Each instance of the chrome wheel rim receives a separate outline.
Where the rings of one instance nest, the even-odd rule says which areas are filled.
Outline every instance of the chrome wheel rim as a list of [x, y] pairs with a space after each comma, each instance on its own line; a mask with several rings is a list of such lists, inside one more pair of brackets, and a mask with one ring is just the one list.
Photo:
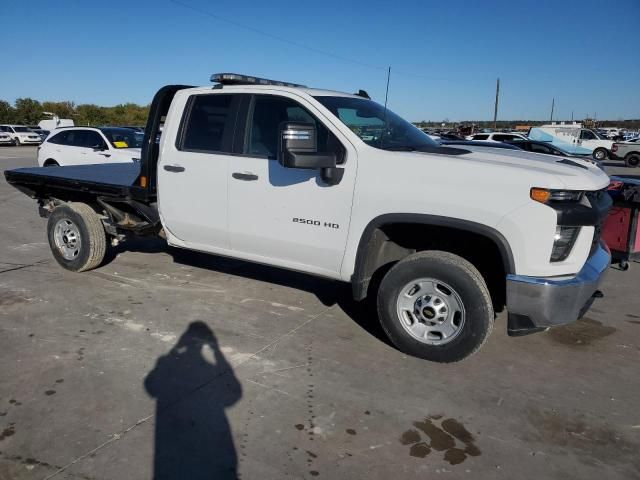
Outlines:
[[78, 257], [82, 244], [80, 233], [78, 228], [70, 219], [61, 219], [54, 225], [54, 241], [57, 248], [65, 260], [73, 260]]
[[397, 299], [397, 313], [400, 323], [406, 332], [418, 341], [431, 345], [441, 345], [451, 342], [459, 335], [463, 328], [465, 320], [465, 311], [463, 302], [456, 290], [446, 283], [432, 278], [421, 278], [408, 283], [401, 289]]
[[604, 151], [598, 150], [595, 155], [596, 159], [599, 160], [603, 160], [605, 157]]

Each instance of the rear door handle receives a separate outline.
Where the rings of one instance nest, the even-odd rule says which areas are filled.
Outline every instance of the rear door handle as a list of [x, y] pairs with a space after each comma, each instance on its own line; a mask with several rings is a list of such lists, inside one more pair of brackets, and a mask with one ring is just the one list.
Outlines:
[[171, 172], [181, 172], [185, 171], [185, 168], [179, 165], [171, 164], [167, 165], [164, 165], [164, 170]]
[[259, 176], [252, 173], [245, 173], [235, 172], [231, 174], [234, 179], [235, 179], [247, 181], [253, 181], [258, 180]]
[[109, 157], [112, 155], [110, 154], [99, 153], [101, 154], [98, 154], [108, 158]]

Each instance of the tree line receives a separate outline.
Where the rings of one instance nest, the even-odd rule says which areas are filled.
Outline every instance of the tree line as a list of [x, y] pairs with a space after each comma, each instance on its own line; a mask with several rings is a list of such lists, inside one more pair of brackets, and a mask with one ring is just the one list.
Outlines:
[[72, 119], [77, 126], [126, 125], [145, 125], [147, 120], [149, 106], [141, 106], [133, 103], [129, 103], [108, 107], [100, 106], [93, 104], [76, 104], [70, 101], [55, 102], [51, 101], [40, 102], [30, 98], [18, 98], [13, 105], [6, 101], [0, 99], [0, 124], [13, 124], [36, 125], [42, 120], [52, 118], [42, 112], [48, 112], [56, 114], [59, 118]]

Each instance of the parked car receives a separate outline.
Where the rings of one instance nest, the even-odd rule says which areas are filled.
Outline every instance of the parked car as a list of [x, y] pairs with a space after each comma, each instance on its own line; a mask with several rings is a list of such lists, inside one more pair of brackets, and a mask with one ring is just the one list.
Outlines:
[[135, 132], [127, 128], [111, 127], [92, 128], [88, 127], [70, 127], [55, 130], [41, 146], [38, 151], [38, 165], [47, 167], [54, 166], [105, 163], [130, 162], [140, 159], [140, 148], [142, 144]]
[[14, 143], [13, 139], [12, 138], [9, 134], [9, 133], [2, 131], [0, 131], [0, 145], [13, 145]]
[[475, 141], [469, 140], [441, 140], [438, 142], [442, 145], [447, 145], [462, 146], [473, 147], [498, 148], [502, 149], [521, 150], [517, 146], [504, 142]]
[[634, 141], [614, 143], [612, 146], [611, 151], [612, 158], [617, 159], [623, 159], [627, 167], [636, 167], [640, 166], [640, 141]]
[[565, 157], [566, 158], [573, 158], [588, 162], [603, 170], [604, 170], [603, 163], [592, 158], [591, 153], [587, 150], [567, 144], [563, 146], [556, 144], [531, 140], [516, 140], [505, 143], [516, 146], [524, 150], [534, 153], [538, 153]]
[[518, 139], [525, 140], [528, 138], [522, 134], [506, 133], [494, 132], [492, 133], [477, 133], [468, 137], [467, 136], [467, 140], [477, 141], [500, 142], [512, 141]]
[[587, 149], [592, 152], [593, 158], [599, 161], [606, 160], [609, 156], [613, 141], [605, 137], [590, 129], [584, 128], [579, 124], [553, 124], [531, 128], [528, 135], [530, 139], [550, 143], [555, 143], [560, 142], [565, 144], [569, 144]]
[[50, 168], [22, 168], [4, 172], [8, 182], [38, 201], [41, 214], [48, 217], [48, 239], [54, 258], [63, 268], [79, 272], [99, 267], [108, 246], [136, 235], [161, 235], [172, 246], [233, 257], [351, 283], [354, 300], [374, 297], [382, 327], [395, 346], [408, 354], [439, 362], [458, 361], [476, 352], [485, 342], [494, 324], [494, 308], [508, 307], [508, 334], [522, 335], [573, 322], [599, 297], [598, 284], [611, 259], [607, 249], [600, 243], [598, 227], [611, 205], [608, 176], [597, 168], [550, 156], [507, 149], [440, 145], [387, 108], [362, 96], [227, 73], [212, 76], [217, 88], [173, 85], [159, 89], [152, 102], [144, 138], [155, 138], [161, 118], [166, 117], [159, 148], [143, 148], [141, 162]]
[[23, 145], [37, 145], [43, 142], [42, 141], [41, 136], [33, 132], [26, 126], [22, 125], [15, 125], [5, 124], [0, 126], [0, 130], [9, 134], [12, 139], [14, 145], [18, 146]]

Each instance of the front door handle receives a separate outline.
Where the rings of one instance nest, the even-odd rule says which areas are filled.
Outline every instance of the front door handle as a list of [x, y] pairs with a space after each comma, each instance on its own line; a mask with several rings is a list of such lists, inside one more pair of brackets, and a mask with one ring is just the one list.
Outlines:
[[167, 165], [164, 165], [164, 170], [171, 172], [181, 172], [185, 171], [185, 168], [179, 165], [171, 164]]
[[259, 176], [252, 173], [245, 173], [235, 172], [231, 174], [234, 179], [235, 179], [247, 181], [253, 181], [258, 180]]
[[99, 153], [101, 154], [98, 154], [108, 158], [112, 155], [110, 154]]

